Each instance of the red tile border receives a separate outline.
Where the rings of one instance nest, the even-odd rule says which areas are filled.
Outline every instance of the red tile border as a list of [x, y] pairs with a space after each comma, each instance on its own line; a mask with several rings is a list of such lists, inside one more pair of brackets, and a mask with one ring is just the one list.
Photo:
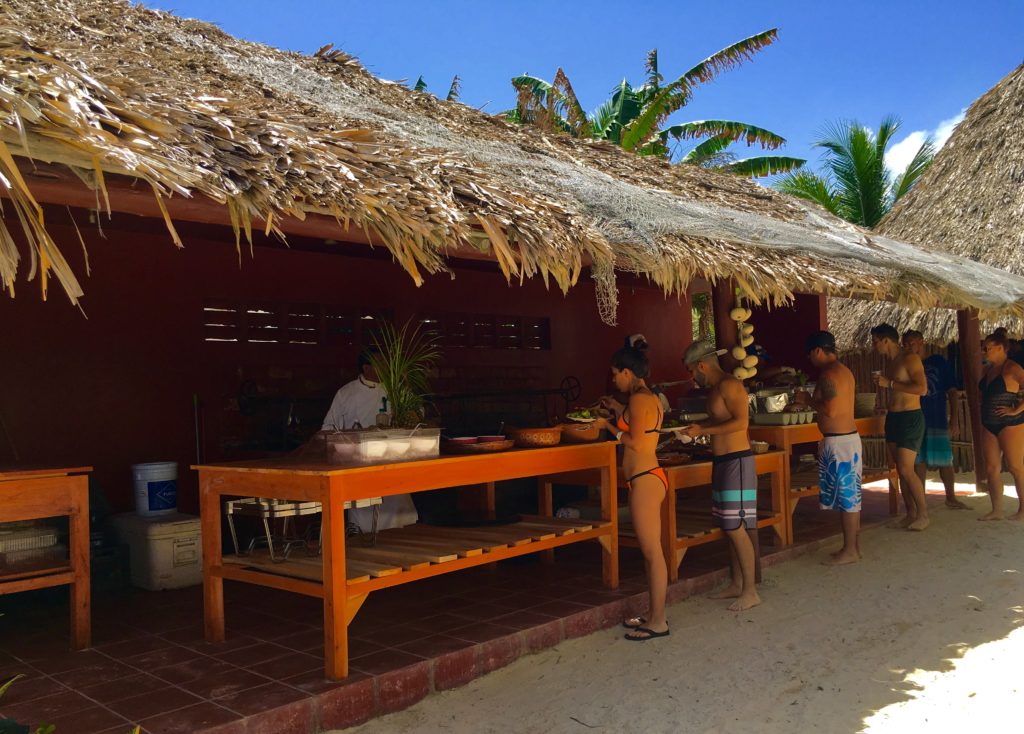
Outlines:
[[428, 660], [423, 662], [377, 676], [377, 710], [378, 714], [390, 713], [404, 709], [424, 698], [430, 692], [430, 666]]
[[537, 652], [554, 646], [565, 639], [564, 631], [562, 625], [562, 620], [556, 619], [550, 622], [527, 629], [522, 632], [525, 651], [531, 653]]
[[479, 647], [479, 666], [480, 674], [485, 674], [509, 665], [523, 654], [524, 646], [521, 635], [517, 633], [483, 642]]
[[321, 732], [333, 729], [344, 729], [370, 720], [377, 712], [377, 681], [373, 678], [363, 678], [319, 694], [314, 701]]
[[481, 674], [480, 661], [480, 648], [484, 645], [473, 645], [442, 654], [432, 660], [432, 672], [433, 690], [438, 691], [448, 690], [466, 684]]

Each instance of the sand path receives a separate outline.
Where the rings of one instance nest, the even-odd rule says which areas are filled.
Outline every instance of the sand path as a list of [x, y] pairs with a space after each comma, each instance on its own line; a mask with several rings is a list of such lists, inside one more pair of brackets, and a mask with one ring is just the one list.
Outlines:
[[[458, 732], [485, 734], [620, 732], [786, 732], [906, 732], [908, 726], [926, 727], [929, 732], [974, 730], [1018, 720], [1024, 685], [1024, 524], [1008, 522], [980, 523], [974, 518], [989, 505], [983, 496], [964, 498], [976, 511], [933, 510], [931, 527], [923, 534], [877, 527], [863, 536], [864, 562], [833, 569], [821, 565], [830, 547], [767, 570], [762, 587], [763, 606], [738, 614], [726, 612], [723, 602], [691, 598], [669, 609], [672, 637], [640, 644], [623, 641], [620, 630], [606, 630], [519, 660], [460, 689], [431, 696], [409, 709], [348, 731], [360, 734]], [[1016, 511], [1016, 499], [1007, 496], [1007, 508]]]

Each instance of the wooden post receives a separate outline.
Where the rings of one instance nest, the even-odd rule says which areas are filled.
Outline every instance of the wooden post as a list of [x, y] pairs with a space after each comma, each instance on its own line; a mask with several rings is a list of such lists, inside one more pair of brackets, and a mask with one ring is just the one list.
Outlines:
[[321, 480], [323, 582], [324, 632], [324, 642], [325, 676], [331, 680], [340, 680], [348, 675], [348, 650], [347, 627], [349, 619], [347, 584], [344, 509], [344, 492], [333, 490], [331, 478], [324, 476]]
[[[736, 306], [735, 289], [735, 282], [731, 279], [720, 279], [713, 284], [712, 291], [712, 299], [716, 341], [717, 348], [730, 350], [739, 343], [739, 339], [736, 322], [730, 318], [730, 310]], [[729, 373], [738, 364], [732, 357], [730, 352], [720, 358], [721, 366]]]
[[980, 393], [977, 387], [981, 377], [980, 369], [981, 359], [981, 337], [977, 309], [962, 309], [957, 311], [957, 317], [961, 366], [965, 391], [967, 399], [972, 437], [976, 486], [987, 486], [985, 457], [982, 445], [982, 435]]
[[69, 520], [69, 552], [74, 573], [74, 580], [70, 589], [71, 623], [71, 635], [72, 649], [83, 650], [91, 645], [90, 539], [89, 526], [88, 478], [85, 474], [66, 478], [72, 490], [71, 514]]
[[223, 563], [222, 555], [221, 520], [221, 496], [216, 490], [209, 471], [199, 469], [201, 531], [204, 596], [204, 628], [206, 642], [222, 642], [225, 638], [223, 579], [220, 573]]

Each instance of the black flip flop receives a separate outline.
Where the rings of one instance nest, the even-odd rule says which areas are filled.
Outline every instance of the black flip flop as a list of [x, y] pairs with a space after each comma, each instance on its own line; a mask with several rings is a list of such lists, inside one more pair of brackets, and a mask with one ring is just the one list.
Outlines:
[[[622, 623], [622, 627], [629, 630], [633, 630], [643, 626], [647, 623], [646, 617], [639, 616], [628, 619]], [[629, 623], [633, 618], [639, 622], [635, 625]]]
[[642, 637], [633, 637], [628, 635], [624, 636], [625, 639], [631, 641], [642, 642], [657, 638], [668, 636], [671, 634], [669, 628], [662, 632], [656, 632], [646, 627], [634, 627], [632, 631], [645, 633], [648, 636]]

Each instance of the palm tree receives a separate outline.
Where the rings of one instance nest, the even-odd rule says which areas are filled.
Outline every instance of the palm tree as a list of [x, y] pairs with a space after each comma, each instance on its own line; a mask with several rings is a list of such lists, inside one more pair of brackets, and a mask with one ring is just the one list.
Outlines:
[[[559, 130], [576, 137], [607, 140], [641, 155], [656, 155], [683, 163], [718, 168], [745, 175], [760, 176], [795, 170], [806, 161], [782, 156], [761, 156], [739, 160], [726, 149], [733, 143], [744, 138], [748, 145], [758, 144], [773, 151], [785, 143], [784, 138], [763, 128], [732, 120], [701, 120], [663, 127], [669, 117], [689, 103], [696, 87], [752, 58], [753, 54], [777, 40], [777, 28], [754, 35], [717, 52], [667, 84], [659, 71], [657, 48], [649, 52], [646, 63], [647, 78], [642, 86], [634, 87], [624, 78], [611, 92], [611, 96], [590, 115], [584, 111], [564, 71], [560, 67], [551, 83], [528, 74], [513, 78], [512, 83], [517, 92], [517, 107], [502, 114], [513, 122], [534, 124], [549, 130]], [[685, 155], [679, 156], [679, 142], [705, 139]], [[670, 149], [670, 141], [677, 144]]]
[[929, 139], [922, 144], [907, 167], [895, 177], [891, 176], [885, 165], [886, 151], [902, 122], [892, 115], [882, 121], [876, 133], [853, 121], [840, 121], [827, 126], [822, 137], [813, 145], [824, 150], [823, 175], [803, 171], [789, 174], [775, 184], [782, 192], [817, 202], [832, 213], [853, 223], [872, 228], [886, 215], [895, 203], [912, 188], [930, 164], [936, 152], [933, 142]]

